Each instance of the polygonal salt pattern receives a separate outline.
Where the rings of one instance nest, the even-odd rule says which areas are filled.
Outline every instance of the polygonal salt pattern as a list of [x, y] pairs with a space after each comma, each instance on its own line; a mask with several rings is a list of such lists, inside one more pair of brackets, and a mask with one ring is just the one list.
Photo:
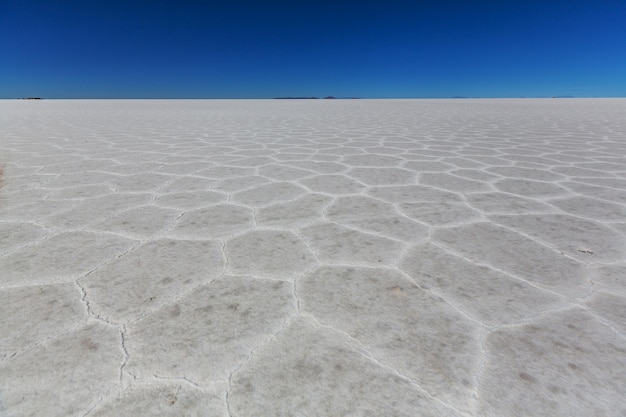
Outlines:
[[550, 200], [550, 203], [567, 213], [578, 216], [601, 221], [623, 221], [626, 217], [626, 205], [619, 204], [587, 197], [578, 196], [567, 198]]
[[626, 130], [623, 100], [528, 100], [524, 100], [112, 101], [0, 101], [0, 416], [42, 416], [167, 415], [239, 417], [251, 415], [543, 416], [622, 416], [626, 368], [624, 360], [626, 280]]
[[294, 200], [257, 209], [255, 218], [258, 225], [277, 227], [291, 227], [302, 224], [307, 224], [322, 218], [324, 209], [332, 202], [332, 198], [328, 196], [320, 194], [308, 194]]
[[142, 206], [115, 215], [91, 226], [92, 229], [120, 233], [139, 239], [147, 239], [166, 229], [170, 225], [171, 225], [180, 213], [176, 210], [168, 209], [155, 206]]
[[254, 175], [251, 176], [228, 178], [223, 179], [217, 182], [213, 187], [214, 190], [223, 192], [224, 193], [233, 193], [239, 191], [251, 190], [255, 191], [256, 187], [263, 186], [263, 185], [272, 184], [272, 180], [268, 178]]
[[587, 220], [572, 216], [556, 214], [542, 214], [544, 215], [496, 216], [490, 218], [496, 222], [520, 231], [552, 246], [557, 250], [582, 261], [593, 262], [613, 262], [623, 260], [626, 253], [626, 240], [624, 236], [610, 228], [595, 221]]
[[431, 160], [410, 160], [402, 165], [402, 166], [408, 169], [412, 170], [416, 172], [442, 172], [454, 169], [456, 166], [451, 164], [439, 161]]
[[453, 203], [462, 202], [463, 200], [459, 194], [435, 188], [418, 185], [411, 185], [409, 186], [372, 187], [367, 191], [371, 196], [392, 203], [402, 203], [421, 202], [426, 201], [430, 202]]
[[515, 167], [494, 167], [487, 169], [487, 171], [493, 173], [500, 175], [503, 177], [518, 178], [552, 182], [566, 178], [564, 176], [547, 170]]
[[79, 200], [85, 198], [114, 194], [114, 189], [109, 185], [103, 185], [98, 184], [94, 185], [79, 185], [72, 187], [68, 187], [48, 192], [48, 197], [54, 200], [75, 199]]
[[489, 182], [489, 183], [493, 182], [502, 176], [495, 174], [478, 169], [458, 169], [450, 172], [452, 174], [459, 177], [485, 182]]
[[592, 185], [575, 182], [562, 182], [563, 186], [580, 195], [607, 201], [626, 204], [626, 190], [619, 190], [617, 189]]
[[261, 186], [250, 190], [242, 191], [233, 195], [232, 200], [237, 203], [251, 207], [263, 206], [278, 202], [290, 200], [294, 199], [306, 193], [306, 189], [300, 186], [287, 182], [278, 182]]
[[456, 192], [469, 192], [488, 191], [492, 189], [489, 185], [482, 181], [478, 181], [464, 178], [446, 173], [425, 173], [420, 175], [419, 184], [430, 186], [441, 189]]
[[492, 417], [506, 415], [563, 416], [581, 416], [599, 415], [617, 417], [626, 414], [626, 406], [622, 400], [625, 393], [626, 375], [623, 371], [626, 366], [626, 341], [582, 309], [575, 308], [548, 316], [531, 324], [499, 330], [487, 337], [486, 346], [489, 353], [480, 381], [480, 414]]
[[162, 383], [157, 385], [153, 384], [136, 385], [126, 390], [123, 394], [111, 401], [98, 406], [88, 415], [94, 417], [125, 416], [137, 416], [144, 415], [168, 417], [228, 417], [224, 399], [220, 392], [207, 392], [190, 384]]
[[110, 321], [125, 322], [133, 321], [168, 303], [170, 300], [218, 277], [224, 272], [225, 261], [220, 243], [212, 241], [191, 241], [168, 239], [157, 239], [146, 243], [134, 249], [122, 257], [108, 263], [79, 281], [85, 293], [91, 309], [95, 314]]
[[522, 179], [510, 179], [508, 178], [497, 181], [494, 185], [499, 191], [505, 192], [525, 197], [534, 198], [545, 198], [564, 195], [568, 195], [568, 191], [563, 187], [555, 183]]
[[151, 191], [161, 187], [166, 184], [170, 177], [166, 175], [160, 175], [153, 172], [149, 173], [145, 173], [120, 177], [107, 182], [115, 191], [126, 192]]
[[400, 168], [352, 168], [346, 175], [352, 177], [361, 182], [370, 186], [381, 185], [412, 184], [415, 182], [416, 174], [412, 171]]
[[192, 192], [199, 192], [209, 190], [216, 184], [215, 180], [199, 177], [194, 177], [190, 176], [186, 177], [176, 178], [169, 181], [158, 188], [158, 192], [167, 193]]
[[174, 226], [170, 229], [169, 234], [174, 237], [183, 238], [208, 239], [225, 237], [252, 227], [254, 223], [253, 209], [237, 205], [227, 204], [221, 204], [205, 208], [190, 211], [183, 213]]
[[[130, 185], [133, 181], [121, 176], [100, 172], [79, 172], [60, 175], [55, 177], [50, 180], [45, 182], [45, 188], [56, 189], [64, 189], [75, 186], [105, 184], [111, 182], [115, 184], [116, 181], [128, 182]], [[144, 178], [149, 180], [150, 176]]]
[[301, 234], [322, 263], [328, 263], [388, 265], [395, 265], [404, 247], [402, 243], [383, 237], [349, 228], [332, 223], [321, 223], [302, 229]]
[[590, 273], [590, 279], [592, 284], [611, 293], [616, 293], [626, 297], [626, 281], [624, 278], [626, 275], [626, 264], [614, 264], [612, 265], [599, 265], [592, 269]]
[[102, 221], [112, 216], [116, 213], [136, 207], [139, 207], [150, 203], [152, 199], [152, 195], [148, 193], [116, 193], [111, 195], [90, 197], [80, 201], [75, 205], [70, 206], [65, 210], [57, 214], [45, 217], [41, 222], [50, 227], [62, 231], [69, 230], [79, 230], [84, 228], [89, 225]]
[[35, 224], [15, 222], [14, 223], [2, 222], [0, 224], [0, 255], [10, 251], [27, 245], [45, 237], [47, 234], [46, 230], [42, 227]]
[[9, 355], [68, 331], [84, 322], [88, 316], [86, 307], [81, 301], [82, 295], [79, 290], [73, 283], [56, 285], [32, 286], [0, 289], [0, 360]]
[[275, 164], [271, 164], [262, 167], [258, 170], [260, 175], [270, 178], [276, 181], [291, 181], [303, 178], [312, 176], [317, 173], [313, 171], [300, 169], [282, 165]]
[[510, 230], [487, 222], [437, 230], [432, 237], [435, 241], [456, 252], [473, 262], [490, 265], [497, 269], [526, 280], [531, 284], [572, 297], [582, 297], [587, 296], [590, 290], [586, 276], [586, 266], [582, 263], [572, 259], [534, 240]]
[[338, 163], [333, 162], [321, 161], [301, 161], [295, 162], [291, 161], [293, 162], [286, 163], [286, 165], [309, 170], [317, 173], [321, 175], [326, 174], [337, 174], [342, 173], [348, 170], [349, 166]]
[[139, 377], [149, 377], [153, 375], [172, 378], [185, 378], [194, 382], [206, 384], [213, 380], [227, 381], [230, 373], [258, 346], [264, 343], [269, 336], [279, 331], [289, 317], [295, 313], [296, 306], [292, 296], [292, 286], [284, 281], [266, 280], [235, 276], [227, 276], [195, 290], [174, 303], [135, 324], [127, 337], [127, 347], [130, 357], [127, 367], [127, 372]]
[[0, 406], [0, 414], [10, 416], [45, 416], [59, 417], [84, 415], [103, 397], [117, 388], [120, 377], [120, 367], [123, 363], [124, 353], [120, 345], [120, 334], [117, 330], [101, 324], [91, 324], [54, 339], [45, 344], [36, 346], [0, 363], [0, 375], [2, 375], [2, 386]]
[[183, 192], [163, 194], [156, 197], [154, 204], [164, 207], [187, 211], [212, 205], [215, 205], [224, 202], [228, 199], [228, 195], [226, 194], [213, 191], [191, 191]]
[[574, 181], [595, 185], [599, 185], [604, 187], [608, 187], [618, 189], [626, 190], [626, 179], [616, 178], [593, 178], [575, 177], [571, 179]]
[[432, 226], [447, 226], [455, 224], [462, 224], [480, 220], [482, 215], [464, 203], [439, 203], [425, 201], [427, 202], [419, 202], [403, 203], [399, 205], [400, 211], [410, 218]]
[[[463, 415], [439, 402], [409, 379], [397, 374], [391, 369], [379, 365], [376, 360], [365, 354], [360, 354], [343, 335], [318, 326], [312, 319], [302, 319], [293, 323], [274, 340], [261, 348], [243, 368], [239, 369], [233, 376], [229, 400], [233, 414], [237, 416], [257, 415], [376, 415], [413, 416], [417, 413], [425, 417], [457, 417]], [[267, 385], [267, 380], [276, 381]]]
[[523, 213], [546, 212], [553, 210], [548, 204], [529, 198], [522, 197], [508, 193], [498, 192], [488, 192], [484, 193], [473, 193], [466, 196], [467, 202], [476, 209], [486, 213]]
[[599, 292], [594, 294], [591, 298], [587, 300], [586, 305], [593, 311], [605, 320], [607, 325], [614, 328], [618, 332], [623, 335], [626, 335], [626, 296], [613, 294], [604, 292]]
[[65, 232], [50, 237], [34, 244], [0, 257], [0, 271], [3, 271], [2, 278], [2, 286], [38, 285], [59, 282], [73, 281], [104, 263], [122, 254], [134, 245], [136, 241], [111, 234], [103, 234], [87, 232]]
[[294, 280], [298, 275], [314, 266], [317, 262], [314, 255], [304, 241], [293, 232], [277, 230], [256, 230], [235, 237], [226, 242], [225, 251], [227, 258], [229, 271], [236, 274], [256, 275], [278, 279]]
[[435, 291], [453, 302], [470, 316], [489, 326], [494, 326], [519, 323], [549, 310], [565, 306], [566, 302], [558, 296], [534, 287], [528, 283], [488, 267], [475, 265], [465, 259], [453, 255], [432, 244], [428, 243], [413, 247], [405, 255], [400, 266], [422, 288]]
[[312, 190], [316, 192], [322, 192], [330, 194], [336, 194], [340, 195], [344, 194], [359, 193], [365, 189], [365, 185], [347, 176], [335, 174], [336, 175], [320, 175], [301, 180], [300, 183]]
[[403, 369], [402, 373], [415, 381], [427, 391], [460, 409], [466, 411], [470, 408], [473, 391], [472, 375], [477, 370], [480, 347], [478, 326], [467, 319], [442, 299], [420, 289], [396, 271], [385, 269], [340, 266], [336, 267], [323, 267], [309, 274], [298, 282], [298, 290], [302, 292], [300, 308], [318, 318], [322, 323], [338, 329], [360, 342], [374, 358], [397, 369]]
[[[36, 197], [35, 202], [28, 202], [25, 204], [6, 204], [6, 207], [1, 208], [3, 221], [24, 222], [45, 222], [54, 215], [60, 213], [65, 213], [71, 210], [78, 203], [56, 200], [45, 200], [47, 193], [42, 196], [40, 195]], [[93, 216], [89, 215], [89, 219], [93, 221]], [[77, 222], [81, 221], [77, 218]], [[71, 226], [71, 223], [66, 224]]]
[[404, 216], [399, 215], [369, 219], [359, 219], [349, 220], [345, 219], [341, 222], [350, 227], [367, 232], [372, 232], [378, 235], [407, 242], [416, 242], [428, 238], [428, 227]]
[[324, 215], [331, 220], [339, 221], [356, 219], [365, 219], [385, 217], [398, 214], [395, 206], [389, 203], [365, 196], [350, 196], [348, 197], [339, 197], [326, 209]]

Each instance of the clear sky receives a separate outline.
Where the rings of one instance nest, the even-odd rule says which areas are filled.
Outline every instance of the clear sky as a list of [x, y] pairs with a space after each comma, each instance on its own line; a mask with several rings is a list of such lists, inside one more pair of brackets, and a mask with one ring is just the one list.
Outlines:
[[446, 0], [414, 1], [325, 0], [255, 1], [231, 0], [0, 0], [0, 98], [36, 96], [47, 98], [269, 98], [279, 96], [352, 96], [372, 98], [410, 98], [468, 96], [493, 97], [546, 96], [607, 97], [626, 96], [626, 0]]

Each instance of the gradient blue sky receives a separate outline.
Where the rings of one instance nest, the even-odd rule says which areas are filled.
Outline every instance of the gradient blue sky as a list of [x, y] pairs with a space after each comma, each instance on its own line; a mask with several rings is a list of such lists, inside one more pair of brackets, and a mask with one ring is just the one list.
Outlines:
[[154, 0], [0, 0], [0, 98], [39, 96], [47, 98], [266, 98], [295, 95], [420, 98], [462, 96], [501, 97], [573, 95], [579, 97], [626, 97], [626, 1], [534, 0], [347, 1], [335, 0], [248, 1]]

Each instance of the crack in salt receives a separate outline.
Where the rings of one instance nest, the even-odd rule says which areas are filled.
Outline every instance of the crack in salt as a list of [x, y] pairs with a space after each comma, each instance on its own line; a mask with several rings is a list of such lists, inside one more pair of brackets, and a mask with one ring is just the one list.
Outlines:
[[232, 390], [232, 381], [234, 374], [238, 372], [240, 369], [244, 368], [254, 355], [256, 352], [272, 342], [291, 324], [295, 316], [289, 316], [283, 323], [278, 331], [277, 331], [264, 341], [251, 350], [249, 354], [243, 359], [239, 365], [237, 365], [233, 371], [231, 371], [228, 377], [227, 389], [225, 395], [225, 399], [229, 416], [232, 416], [232, 412], [230, 404], [230, 393]]
[[437, 402], [447, 408], [454, 411], [459, 414], [471, 417], [468, 413], [458, 409], [437, 397], [421, 386], [418, 382], [403, 374], [393, 367], [381, 361], [377, 358], [357, 339], [356, 339], [347, 333], [332, 326], [320, 322], [315, 316], [306, 313], [305, 317], [309, 318], [321, 328], [340, 334], [346, 338], [345, 343], [354, 349], [354, 351], [376, 365], [392, 373], [392, 374], [414, 386], [418, 391], [424, 394], [429, 398]]

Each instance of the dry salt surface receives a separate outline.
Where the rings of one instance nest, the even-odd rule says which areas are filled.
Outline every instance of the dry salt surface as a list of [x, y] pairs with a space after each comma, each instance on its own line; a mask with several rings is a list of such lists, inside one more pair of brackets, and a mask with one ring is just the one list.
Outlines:
[[2, 416], [476, 416], [624, 417], [626, 406], [626, 100], [613, 99], [547, 100], [155, 101], [0, 101], [0, 410]]

